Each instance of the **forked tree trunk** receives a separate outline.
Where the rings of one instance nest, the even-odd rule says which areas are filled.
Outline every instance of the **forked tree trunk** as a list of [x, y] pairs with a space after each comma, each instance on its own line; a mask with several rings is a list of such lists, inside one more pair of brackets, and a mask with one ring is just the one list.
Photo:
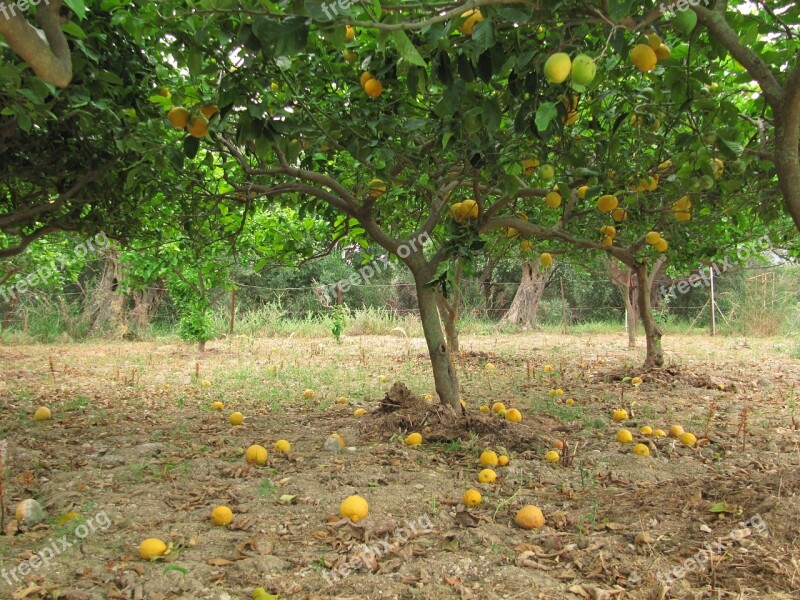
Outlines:
[[458, 332], [457, 324], [461, 313], [461, 291], [459, 287], [461, 280], [461, 275], [462, 269], [460, 261], [457, 260], [455, 266], [455, 280], [456, 286], [446, 298], [442, 292], [437, 292], [436, 299], [440, 317], [444, 324], [444, 329], [447, 343], [450, 349], [451, 353], [456, 355], [460, 352]]
[[664, 357], [661, 342], [662, 333], [655, 320], [651, 302], [651, 286], [646, 263], [638, 263], [636, 267], [636, 273], [638, 280], [638, 306], [646, 337], [646, 359], [644, 365], [645, 369], [664, 366]]
[[522, 279], [510, 307], [500, 322], [505, 323], [510, 323], [529, 328], [535, 324], [541, 299], [547, 280], [547, 274], [539, 270], [539, 262], [530, 260], [522, 262]]
[[437, 292], [427, 284], [427, 279], [414, 273], [417, 298], [423, 330], [427, 345], [431, 362], [436, 391], [442, 404], [450, 406], [457, 412], [461, 411], [458, 379], [452, 360], [451, 351], [445, 337], [439, 315], [436, 298]]
[[136, 291], [131, 294], [133, 302], [133, 307], [129, 314], [130, 319], [134, 322], [139, 329], [144, 330], [150, 328], [150, 319], [156, 314], [164, 296], [164, 286], [163, 282], [159, 281], [143, 290]]

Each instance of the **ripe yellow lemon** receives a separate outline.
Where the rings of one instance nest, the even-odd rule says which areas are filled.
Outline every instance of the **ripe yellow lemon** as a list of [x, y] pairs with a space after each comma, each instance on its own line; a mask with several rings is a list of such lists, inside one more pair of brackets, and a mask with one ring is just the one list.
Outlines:
[[453, 219], [460, 221], [461, 219], [461, 209], [462, 203], [458, 202], [450, 206], [450, 214]]
[[224, 409], [224, 405], [221, 401], [216, 401], [211, 404], [211, 408], [216, 411], [220, 411]]
[[167, 545], [161, 540], [157, 538], [147, 538], [140, 543], [139, 551], [141, 559], [150, 560], [162, 556], [167, 552]]
[[478, 217], [478, 212], [479, 208], [477, 202], [473, 199], [466, 199], [461, 204], [460, 211], [460, 215], [463, 220], [469, 220], [474, 219]]
[[669, 160], [664, 161], [657, 166], [657, 169], [661, 171], [669, 169], [672, 165], [672, 160], [668, 159]]
[[233, 518], [233, 514], [230, 508], [226, 506], [222, 505], [214, 508], [211, 514], [211, 519], [214, 524], [219, 526], [223, 526], [227, 525], [231, 522]]
[[553, 191], [546, 193], [545, 199], [546, 203], [549, 208], [557, 208], [561, 205], [562, 201], [562, 197], [560, 193]]
[[212, 382], [208, 380], [203, 380], [201, 383], [201, 387], [205, 389], [212, 387]]
[[642, 443], [637, 443], [633, 449], [633, 453], [640, 456], [650, 456], [650, 451], [648, 446]]
[[506, 411], [505, 418], [506, 420], [511, 422], [518, 423], [522, 421], [522, 413], [517, 409], [513, 408]]
[[360, 79], [361, 86], [364, 87], [368, 80], [374, 79], [374, 75], [371, 73], [366, 71], [361, 74]]
[[630, 431], [626, 429], [622, 429], [617, 432], [616, 438], [619, 443], [625, 444], [633, 442], [633, 437]]
[[208, 133], [208, 119], [202, 114], [197, 113], [194, 117], [191, 122], [186, 128], [187, 132], [194, 137], [199, 138], [205, 137]]
[[337, 403], [340, 404], [347, 404], [348, 402], [348, 398], [344, 396], [341, 396], [337, 398]]
[[661, 252], [665, 252], [668, 248], [669, 244], [668, 244], [667, 240], [661, 239], [653, 246], [657, 251]]
[[369, 510], [369, 506], [366, 500], [360, 496], [356, 495], [352, 495], [347, 498], [341, 503], [339, 512], [341, 517], [350, 519], [354, 523], [364, 519], [368, 514]]
[[689, 432], [685, 432], [678, 438], [683, 445], [691, 447], [695, 446], [697, 442], [696, 436]]
[[480, 10], [469, 10], [462, 13], [461, 18], [465, 20], [458, 26], [461, 33], [467, 36], [471, 36], [475, 26], [478, 22], [484, 21], [484, 17]]
[[552, 365], [548, 364], [543, 367], [543, 371], [549, 373], [554, 371], [554, 369]]
[[498, 457], [498, 466], [507, 466], [509, 463], [509, 457], [506, 455], [501, 455], [499, 456]]
[[532, 246], [532, 243], [528, 240], [522, 240], [520, 243], [520, 248], [521, 252], [526, 252], [530, 250]]
[[377, 198], [381, 196], [386, 193], [387, 189], [386, 183], [379, 179], [372, 179], [368, 184], [369, 195], [373, 198]]
[[495, 370], [496, 366], [492, 363], [486, 363], [485, 367], [484, 367], [486, 371], [491, 371]]
[[245, 453], [246, 460], [249, 464], [258, 465], [262, 465], [266, 463], [268, 458], [268, 451], [261, 445], [254, 444], [248, 447]]
[[479, 472], [477, 480], [481, 483], [495, 483], [497, 476], [495, 471], [489, 468], [485, 468]]
[[545, 455], [545, 460], [548, 462], [555, 463], [560, 461], [560, 455], [558, 451], [556, 450], [549, 450]]
[[646, 425], [646, 426], [641, 427], [640, 432], [645, 435], [653, 435], [653, 431], [652, 427]]
[[42, 421], [51, 420], [52, 416], [50, 409], [46, 407], [42, 406], [42, 407], [37, 408], [34, 414], [34, 421]]
[[605, 225], [600, 228], [601, 234], [609, 237], [614, 238], [617, 232], [615, 227], [611, 225]]
[[620, 207], [617, 207], [612, 212], [612, 219], [617, 223], [624, 222], [628, 218], [628, 214], [626, 210]]
[[481, 454], [479, 459], [481, 466], [496, 466], [498, 463], [498, 456], [494, 451], [490, 450], [484, 450]]
[[675, 438], [679, 438], [685, 432], [682, 426], [678, 424], [673, 424], [669, 429], [669, 436]]
[[421, 445], [423, 440], [421, 434], [416, 432], [410, 434], [405, 438], [404, 443], [407, 445], [412, 446]]
[[464, 493], [463, 500], [464, 505], [470, 507], [474, 507], [480, 505], [482, 501], [482, 496], [479, 490], [473, 489], [469, 489]]
[[490, 411], [490, 407], [487, 405], [482, 405], [479, 410], [480, 410], [481, 413], [489, 413]]
[[589, 186], [585, 185], [578, 187], [577, 192], [579, 199], [585, 199], [587, 193], [589, 188]]
[[542, 512], [540, 508], [534, 505], [526, 505], [519, 510], [516, 515], [514, 520], [515, 524], [521, 528], [528, 530], [541, 528], [544, 524], [545, 520]]
[[651, 72], [655, 67], [658, 60], [656, 53], [651, 47], [645, 44], [637, 44], [630, 50], [630, 58], [634, 65], [642, 72]]
[[645, 239], [646, 243], [650, 245], [655, 245], [661, 238], [660, 234], [655, 231], [651, 231], [646, 234]]
[[675, 217], [677, 221], [683, 222], [690, 221], [691, 219], [691, 212], [689, 211], [679, 211], [675, 213]]
[[653, 432], [653, 436], [658, 437], [666, 437], [666, 433], [664, 430], [660, 429], [654, 429]]
[[349, 43], [353, 41], [355, 37], [355, 32], [354, 28], [348, 25], [345, 29], [345, 34], [344, 38], [346, 43]]
[[188, 124], [190, 115], [189, 110], [182, 106], [178, 106], [173, 108], [167, 113], [167, 118], [175, 129], [183, 129]]
[[596, 75], [596, 65], [594, 60], [588, 55], [581, 53], [576, 56], [572, 61], [571, 72], [571, 78], [573, 83], [584, 86], [589, 85]]
[[642, 378], [637, 376], [636, 376], [631, 379], [631, 384], [635, 386], [637, 386], [641, 384], [642, 382]]
[[660, 61], [668, 59], [671, 57], [671, 49], [666, 45], [662, 43], [659, 47], [654, 50], [657, 58]]
[[613, 244], [613, 238], [608, 236], [604, 236], [601, 240], [601, 245], [608, 246], [614, 245]]
[[242, 413], [238, 412], [233, 412], [229, 417], [229, 421], [231, 425], [236, 426], [242, 425], [244, 417]]
[[281, 439], [277, 441], [274, 445], [274, 451], [277, 453], [290, 453], [291, 449], [291, 444], [286, 440]]
[[597, 205], [598, 210], [602, 212], [609, 212], [614, 210], [618, 205], [618, 199], [612, 195], [606, 194], [598, 198]]
[[383, 87], [382, 83], [378, 80], [373, 78], [367, 81], [364, 86], [364, 89], [367, 95], [372, 98], [376, 98], [380, 96], [383, 91]]
[[683, 195], [676, 201], [671, 205], [671, 210], [674, 212], [688, 211], [692, 206], [691, 197], [688, 195]]
[[365, 408], [359, 408], [354, 411], [354, 416], [356, 417], [360, 417], [364, 416], [367, 412]]
[[575, 404], [575, 400], [571, 398], [565, 400], [565, 404], [569, 406], [571, 406]]
[[339, 443], [340, 448], [345, 446], [345, 442], [343, 438], [340, 434], [336, 433], [332, 433], [329, 437], [329, 438], [333, 438], [337, 440]]
[[545, 77], [549, 83], [558, 84], [563, 83], [570, 75], [572, 66], [572, 62], [568, 54], [564, 53], [555, 53], [548, 58], [544, 65], [544, 73]]
[[501, 411], [505, 411], [505, 406], [502, 402], [497, 402], [493, 404], [491, 408], [493, 412], [498, 413]]
[[650, 33], [647, 37], [648, 41], [648, 45], [655, 51], [662, 43], [661, 38], [655, 33]]
[[615, 409], [612, 414], [612, 419], [618, 422], [623, 421], [628, 419], [628, 414], [626, 410], [622, 409]]
[[312, 399], [315, 395], [314, 391], [310, 389], [307, 389], [303, 391], [302, 395], [304, 399]]
[[218, 111], [219, 113], [219, 108], [217, 104], [207, 104], [200, 107], [200, 112], [208, 119], [212, 118]]
[[551, 254], [545, 252], [540, 255], [539, 260], [539, 264], [544, 267], [550, 267], [553, 263], [553, 258]]
[[526, 176], [532, 175], [540, 164], [539, 159], [527, 159], [522, 162], [523, 169]]

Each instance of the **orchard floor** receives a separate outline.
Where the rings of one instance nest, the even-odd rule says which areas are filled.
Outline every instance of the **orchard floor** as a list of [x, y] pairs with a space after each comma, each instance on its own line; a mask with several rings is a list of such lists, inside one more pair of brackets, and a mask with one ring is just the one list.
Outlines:
[[[181, 343], [134, 342], [0, 346], [0, 438], [9, 440], [5, 466], [6, 535], [0, 535], [0, 598], [245, 599], [259, 586], [286, 599], [595, 599], [718, 598], [787, 599], [800, 597], [800, 414], [800, 364], [779, 339], [666, 337], [667, 370], [640, 374], [643, 349], [627, 350], [623, 336], [525, 334], [463, 339], [459, 370], [468, 413], [486, 426], [478, 406], [498, 400], [523, 411], [523, 424], [492, 423], [460, 440], [428, 440], [420, 447], [403, 446], [404, 431], [387, 431], [378, 404], [394, 381], [403, 381], [418, 396], [433, 392], [423, 340], [391, 337], [348, 337], [340, 346], [328, 340], [232, 338], [212, 343], [202, 357]], [[506, 444], [512, 432], [522, 433], [506, 450], [511, 458], [494, 485], [476, 483], [479, 452]], [[609, 416], [619, 406], [632, 416], [624, 425], [651, 448], [650, 457], [640, 457], [614, 439], [619, 426]], [[13, 506], [28, 496], [39, 500], [48, 512], [43, 523], [26, 530], [13, 520]], [[684, 447], [674, 439], [641, 436], [641, 425], [665, 429], [678, 422], [702, 440], [697, 448]], [[354, 493], [369, 500], [370, 517], [354, 526], [338, 519], [339, 502]], [[512, 524], [517, 509], [526, 503], [540, 506], [547, 520], [542, 530], [525, 531]], [[145, 562], [137, 554], [140, 540], [155, 536], [175, 545], [163, 561]], [[577, 450], [571, 465], [546, 463], [542, 456], [557, 437]], [[256, 442], [270, 449], [268, 465], [248, 466], [242, 451]], [[233, 508], [234, 521], [228, 528], [211, 525], [209, 512], [220, 503]], [[54, 557], [22, 576], [19, 566], [49, 545]], [[458, 504], [470, 486], [483, 491], [483, 505], [467, 510]], [[348, 446], [337, 453], [322, 449], [327, 436], [336, 430]], [[31, 415], [39, 404], [52, 408], [53, 420], [35, 423]], [[282, 437], [292, 443], [290, 456], [274, 455], [272, 445]], [[245, 414], [244, 426], [232, 427], [226, 418], [234, 409]], [[637, 388], [619, 378], [638, 374], [645, 381]], [[436, 434], [432, 421], [420, 426], [423, 437]], [[218, 399], [226, 405], [220, 414], [209, 407]], [[360, 420], [352, 415], [357, 406], [369, 410]], [[71, 511], [86, 521], [58, 519]], [[335, 402], [340, 394], [350, 398], [347, 406]], [[548, 395], [553, 388], [566, 390], [562, 397]], [[315, 391], [313, 399], [302, 398], [306, 387]], [[359, 554], [363, 542], [373, 550]]]

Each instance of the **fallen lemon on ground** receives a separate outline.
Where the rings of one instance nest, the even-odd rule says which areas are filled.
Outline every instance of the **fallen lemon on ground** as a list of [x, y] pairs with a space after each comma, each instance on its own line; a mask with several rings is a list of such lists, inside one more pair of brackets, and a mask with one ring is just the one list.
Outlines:
[[469, 489], [464, 493], [463, 500], [464, 505], [470, 507], [474, 507], [480, 505], [482, 501], [482, 495], [478, 490], [474, 489]]
[[493, 483], [496, 481], [497, 475], [495, 471], [491, 469], [487, 468], [480, 471], [478, 475], [478, 481], [481, 483]]
[[678, 424], [673, 424], [669, 429], [669, 433], [670, 437], [679, 438], [684, 434], [684, 430], [682, 426]]
[[348, 398], [344, 396], [340, 396], [339, 398], [338, 396], [337, 403], [340, 404], [347, 404], [348, 402]]
[[482, 405], [479, 410], [480, 410], [481, 413], [489, 413], [491, 409], [490, 408], [488, 405]]
[[304, 399], [312, 399], [315, 395], [314, 391], [310, 389], [305, 389], [302, 394]]
[[551, 450], [546, 453], [545, 458], [547, 462], [555, 463], [560, 461], [560, 454], [555, 450]]
[[616, 437], [617, 441], [624, 444], [633, 442], [633, 437], [630, 431], [626, 429], [622, 429], [617, 432]]
[[485, 367], [485, 370], [490, 371], [494, 370], [496, 368], [494, 364], [492, 363], [486, 363]]
[[509, 463], [509, 457], [506, 455], [501, 455], [499, 456], [498, 457], [498, 466], [507, 466]]
[[571, 398], [565, 400], [565, 404], [569, 406], [571, 406], [575, 404], [575, 400]]
[[629, 419], [628, 418], [628, 414], [626, 410], [622, 409], [616, 409], [612, 414], [612, 419], [617, 422]]
[[141, 542], [139, 550], [140, 557], [147, 560], [162, 556], [167, 552], [167, 545], [161, 540], [157, 538], [147, 538]]
[[250, 464], [256, 464], [261, 465], [265, 464], [268, 458], [268, 451], [262, 445], [252, 445], [247, 448], [245, 455], [246, 461]]
[[348, 518], [354, 523], [363, 519], [368, 515], [369, 509], [368, 503], [363, 497], [356, 495], [352, 495], [347, 498], [341, 503], [339, 513], [341, 517]]
[[413, 446], [421, 445], [423, 440], [421, 434], [416, 432], [410, 434], [405, 438], [404, 442], [406, 445]]
[[34, 421], [42, 421], [51, 420], [52, 416], [50, 409], [46, 407], [42, 406], [37, 409], [34, 414]]
[[353, 413], [355, 417], [360, 417], [364, 416], [367, 412], [366, 409], [362, 408], [358, 408]]
[[653, 435], [653, 429], [649, 426], [645, 426], [641, 427], [640, 432], [645, 435]]
[[696, 436], [688, 432], [684, 432], [679, 438], [680, 442], [686, 446], [692, 447], [696, 445], [697, 441]]
[[216, 411], [220, 411], [224, 409], [224, 405], [221, 401], [216, 401], [211, 404], [211, 408]]
[[491, 410], [496, 413], [498, 413], [505, 410], [505, 406], [503, 403], [497, 402], [492, 405]]
[[276, 442], [274, 446], [274, 451], [277, 453], [290, 453], [291, 449], [290, 443], [286, 440], [281, 439]]
[[548, 364], [543, 367], [543, 371], [546, 372], [553, 372], [554, 369], [552, 365]]
[[656, 437], [666, 437], [666, 433], [664, 430], [660, 429], [657, 429], [653, 430], [653, 435]]
[[481, 453], [479, 460], [481, 466], [496, 466], [498, 463], [498, 456], [494, 451], [490, 450], [486, 450]]
[[517, 409], [513, 408], [506, 411], [505, 418], [506, 420], [511, 422], [518, 423], [522, 421], [522, 413]]
[[634, 454], [641, 456], [649, 456], [650, 452], [649, 447], [643, 443], [639, 443], [634, 446], [633, 450]]
[[528, 530], [541, 528], [544, 524], [544, 517], [540, 508], [533, 505], [526, 505], [519, 510], [516, 515], [514, 521], [521, 528]]
[[227, 525], [231, 522], [233, 518], [233, 514], [230, 508], [226, 506], [222, 505], [217, 507], [212, 511], [211, 515], [211, 519], [214, 524], [219, 526], [223, 526]]
[[238, 426], [242, 424], [244, 417], [242, 413], [238, 412], [234, 412], [229, 416], [229, 420], [230, 424], [234, 426]]

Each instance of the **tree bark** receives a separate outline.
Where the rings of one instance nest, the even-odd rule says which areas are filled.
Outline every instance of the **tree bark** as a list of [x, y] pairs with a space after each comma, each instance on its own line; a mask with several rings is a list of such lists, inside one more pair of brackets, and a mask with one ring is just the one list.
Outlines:
[[439, 315], [436, 298], [437, 292], [427, 284], [427, 278], [421, 277], [418, 273], [414, 273], [415, 285], [423, 330], [427, 345], [432, 366], [435, 388], [441, 403], [450, 407], [460, 413], [461, 409], [458, 379], [452, 360], [451, 351], [444, 335]]
[[540, 271], [538, 261], [522, 261], [522, 279], [510, 307], [500, 322], [505, 323], [510, 323], [520, 326], [530, 328], [535, 324], [541, 299], [547, 280], [547, 272]]
[[461, 280], [462, 267], [460, 261], [456, 260], [455, 269], [455, 278], [456, 287], [452, 289], [448, 299], [442, 292], [437, 292], [436, 299], [440, 317], [443, 322], [447, 343], [452, 353], [457, 355], [460, 351], [457, 325], [461, 312], [461, 291], [459, 287]]
[[73, 75], [71, 55], [68, 43], [61, 29], [60, 8], [63, 0], [50, 0], [38, 7], [36, 20], [44, 35], [44, 39], [38, 30], [29, 23], [23, 11], [13, 2], [4, 2], [2, 7], [3, 13], [0, 19], [0, 32], [12, 50], [26, 62], [41, 79], [62, 89], [69, 85]]
[[645, 369], [663, 366], [664, 362], [663, 349], [661, 343], [662, 333], [655, 320], [651, 302], [651, 291], [650, 280], [646, 263], [638, 263], [635, 268], [638, 281], [638, 305], [641, 318], [644, 327], [646, 340], [646, 357], [644, 365]]

